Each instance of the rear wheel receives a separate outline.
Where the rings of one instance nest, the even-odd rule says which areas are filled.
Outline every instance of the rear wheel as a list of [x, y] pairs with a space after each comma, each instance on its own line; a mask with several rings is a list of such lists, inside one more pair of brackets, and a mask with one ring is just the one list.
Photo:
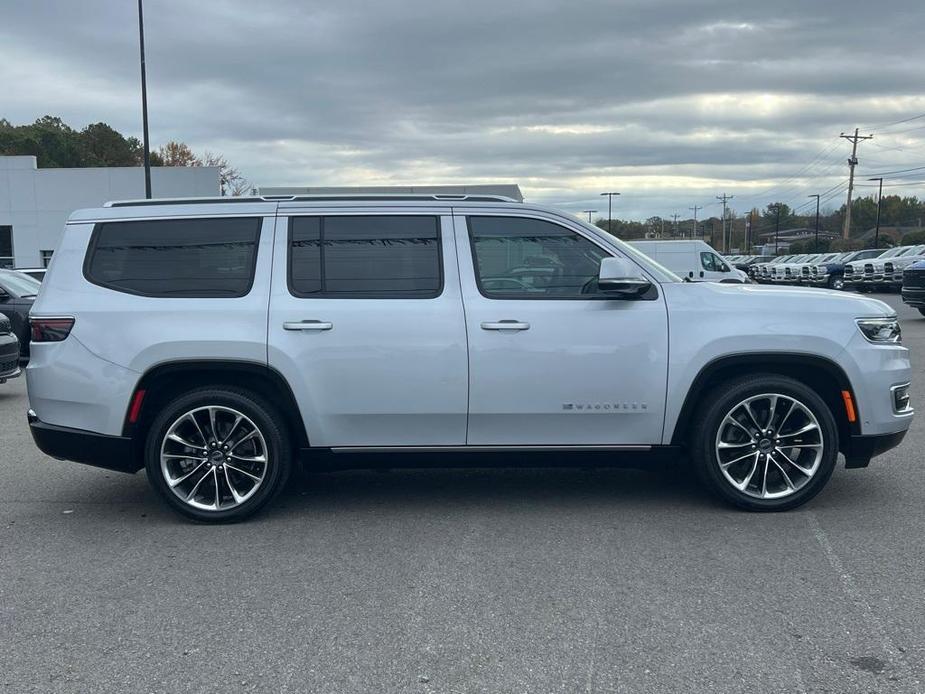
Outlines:
[[833, 471], [838, 456], [838, 435], [836, 423], [826, 403], [811, 389], [791, 378], [769, 374], [745, 377], [720, 385], [709, 398], [701, 414], [693, 424], [692, 458], [699, 477], [711, 490], [730, 503], [749, 510], [785, 510], [799, 506], [814, 497], [827, 482]]
[[163, 409], [150, 428], [145, 453], [146, 472], [152, 485], [175, 510], [192, 519], [204, 522], [234, 522], [250, 516], [272, 500], [285, 484], [290, 474], [292, 455], [285, 423], [273, 407], [254, 394], [244, 390], [217, 387], [196, 390], [176, 398]]

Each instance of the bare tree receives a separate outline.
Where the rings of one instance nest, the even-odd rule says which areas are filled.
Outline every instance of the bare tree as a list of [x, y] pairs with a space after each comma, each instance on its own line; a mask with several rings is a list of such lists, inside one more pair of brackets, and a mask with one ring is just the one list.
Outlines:
[[222, 196], [240, 196], [246, 194], [250, 189], [250, 184], [244, 177], [237, 168], [233, 167], [223, 155], [205, 151], [201, 156], [194, 153], [190, 147], [182, 142], [171, 141], [157, 150], [155, 159], [159, 165], [168, 166], [197, 167], [217, 167], [219, 171], [220, 184]]

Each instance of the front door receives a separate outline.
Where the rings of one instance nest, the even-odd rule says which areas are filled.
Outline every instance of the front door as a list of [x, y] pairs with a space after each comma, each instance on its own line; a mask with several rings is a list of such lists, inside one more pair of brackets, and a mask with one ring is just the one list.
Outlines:
[[378, 213], [315, 210], [282, 205], [278, 219], [268, 329], [268, 361], [290, 384], [301, 411], [311, 445], [319, 447], [361, 446], [460, 445], [465, 443], [468, 372], [465, 329], [451, 219], [447, 210], [416, 209], [402, 214], [389, 209]]
[[645, 445], [661, 443], [666, 390], [668, 325], [665, 301], [656, 285], [639, 300], [621, 300], [599, 293], [596, 282], [601, 257], [618, 254], [584, 230], [555, 216], [504, 216], [489, 211], [454, 217], [468, 332], [470, 377], [468, 445]]

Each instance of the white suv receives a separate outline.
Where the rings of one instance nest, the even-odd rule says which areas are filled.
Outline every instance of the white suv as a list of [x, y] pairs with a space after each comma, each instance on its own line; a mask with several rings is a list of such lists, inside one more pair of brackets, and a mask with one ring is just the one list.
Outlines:
[[571, 465], [590, 452], [601, 462], [637, 461], [641, 453], [677, 456], [685, 449], [703, 480], [721, 497], [744, 508], [774, 510], [796, 507], [821, 491], [842, 452], [849, 468], [866, 466], [872, 456], [899, 444], [910, 424], [910, 364], [893, 310], [880, 301], [836, 292], [714, 283], [687, 283], [607, 233], [554, 210], [491, 196], [334, 197], [112, 203], [72, 214], [32, 312], [32, 357], [27, 370], [31, 429], [37, 445], [49, 455], [131, 473], [144, 467], [153, 486], [175, 510], [200, 521], [242, 519], [270, 501], [282, 489], [296, 461], [316, 467], [441, 464], [462, 454], [477, 462], [488, 452]]

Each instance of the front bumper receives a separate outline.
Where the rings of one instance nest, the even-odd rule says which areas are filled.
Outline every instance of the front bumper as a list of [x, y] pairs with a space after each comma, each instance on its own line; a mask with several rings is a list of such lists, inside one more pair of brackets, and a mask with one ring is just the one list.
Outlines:
[[925, 288], [910, 288], [904, 286], [902, 290], [902, 298], [905, 303], [916, 308], [925, 307]]
[[16, 377], [20, 375], [20, 355], [19, 342], [14, 334], [0, 336], [0, 381]]
[[872, 458], [898, 446], [905, 437], [907, 429], [890, 434], [868, 435], [859, 435], [851, 436], [844, 452], [846, 461], [845, 468], [858, 468], [867, 467]]
[[52, 457], [131, 474], [137, 472], [142, 466], [138, 458], [134, 453], [133, 441], [129, 437], [106, 435], [93, 432], [48, 424], [41, 421], [31, 409], [27, 415], [31, 433], [36, 444], [41, 451]]

